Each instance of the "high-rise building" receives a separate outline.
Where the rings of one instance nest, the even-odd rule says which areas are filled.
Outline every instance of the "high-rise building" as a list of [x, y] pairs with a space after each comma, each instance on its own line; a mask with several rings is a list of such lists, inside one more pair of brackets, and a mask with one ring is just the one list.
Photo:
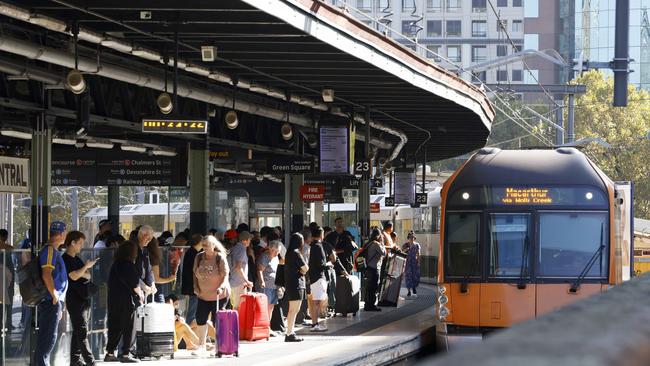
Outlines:
[[[609, 62], [614, 58], [615, 35], [615, 20], [616, 0], [573, 0], [575, 5], [575, 54], [577, 58], [581, 55], [586, 60], [597, 62]], [[650, 91], [650, 23], [649, 18], [650, 0], [630, 0], [629, 54], [632, 61], [630, 65], [632, 72], [629, 77], [630, 83]]]

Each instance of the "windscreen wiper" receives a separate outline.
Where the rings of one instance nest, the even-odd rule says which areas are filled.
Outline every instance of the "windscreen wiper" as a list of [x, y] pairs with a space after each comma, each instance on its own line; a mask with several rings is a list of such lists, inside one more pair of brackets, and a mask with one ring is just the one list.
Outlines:
[[528, 266], [529, 238], [527, 234], [524, 241], [524, 246], [522, 252], [522, 261], [519, 278], [517, 286], [518, 289], [525, 289], [526, 287], [525, 277], [528, 271]]
[[576, 293], [579, 288], [581, 283], [587, 275], [595, 263], [597, 259], [601, 257], [603, 249], [605, 248], [604, 241], [604, 224], [601, 224], [601, 229], [600, 244], [598, 248], [586, 265], [578, 277], [571, 285], [569, 291], [572, 293]]

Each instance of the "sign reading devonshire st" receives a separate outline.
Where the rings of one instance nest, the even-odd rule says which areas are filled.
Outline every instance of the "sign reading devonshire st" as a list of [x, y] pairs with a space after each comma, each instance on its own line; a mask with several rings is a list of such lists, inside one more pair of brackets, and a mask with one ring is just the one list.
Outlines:
[[132, 152], [127, 152], [115, 149], [111, 150], [93, 149], [79, 149], [62, 147], [58, 146], [52, 149], [52, 186], [103, 186], [107, 185], [126, 186], [187, 186], [187, 167], [186, 158], [180, 154], [174, 157], [154, 156]]
[[279, 156], [267, 159], [267, 174], [309, 174], [314, 172], [314, 161], [312, 158], [304, 157], [282, 157]]
[[1, 156], [0, 157], [0, 192], [5, 193], [29, 193], [30, 189], [29, 180], [29, 159]]
[[142, 132], [159, 133], [180, 133], [203, 134], [207, 134], [207, 121], [203, 120], [179, 119], [168, 119], [146, 118], [142, 120]]

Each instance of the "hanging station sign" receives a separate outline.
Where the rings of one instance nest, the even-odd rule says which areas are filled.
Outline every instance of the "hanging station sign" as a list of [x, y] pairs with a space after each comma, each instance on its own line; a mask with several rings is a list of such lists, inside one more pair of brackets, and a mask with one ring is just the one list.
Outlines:
[[182, 153], [174, 157], [155, 156], [118, 150], [84, 149], [82, 154], [78, 149], [57, 147], [52, 149], [52, 186], [104, 186], [108, 185], [129, 186], [187, 186], [187, 162]]
[[269, 174], [306, 174], [313, 173], [314, 169], [314, 161], [312, 158], [298, 157], [276, 157], [272, 159], [267, 159], [267, 167], [266, 172]]
[[157, 133], [179, 133], [202, 134], [207, 134], [207, 120], [176, 119], [145, 118], [146, 119], [142, 119], [142, 132]]
[[416, 178], [415, 174], [413, 170], [403, 170], [399, 169], [394, 172], [394, 198], [396, 204], [410, 204], [414, 203], [415, 195], [415, 188]]
[[324, 126], [319, 129], [320, 135], [319, 166], [321, 174], [350, 174], [350, 165], [349, 161], [350, 155], [350, 130], [348, 125], [341, 126]]
[[29, 176], [29, 159], [0, 156], [0, 192], [5, 193], [30, 193]]

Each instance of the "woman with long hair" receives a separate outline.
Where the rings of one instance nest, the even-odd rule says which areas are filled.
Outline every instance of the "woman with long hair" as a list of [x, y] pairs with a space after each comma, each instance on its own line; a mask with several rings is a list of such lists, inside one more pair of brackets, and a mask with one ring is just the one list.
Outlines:
[[207, 323], [210, 316], [215, 322], [217, 315], [217, 302], [219, 302], [219, 307], [224, 308], [230, 294], [229, 277], [229, 269], [227, 261], [227, 253], [224, 246], [212, 235], [203, 237], [201, 241], [203, 251], [196, 256], [193, 269], [194, 279], [194, 291], [198, 298], [198, 302], [196, 311], [197, 335], [199, 339], [198, 349], [192, 354], [202, 356], [206, 350], [206, 340], [208, 329]]
[[[177, 272], [181, 261], [174, 261], [169, 264], [171, 275], [164, 277], [161, 276], [162, 252], [159, 241], [154, 238], [148, 243], [147, 248], [148, 252], [155, 284], [158, 285], [164, 285], [175, 281], [177, 277]], [[161, 287], [155, 297], [156, 302], [164, 302], [164, 296], [168, 294], [164, 292], [169, 289]]]
[[296, 317], [301, 307], [302, 302], [306, 297], [306, 283], [305, 276], [309, 268], [305, 259], [302, 254], [305, 243], [302, 235], [298, 233], [293, 233], [290, 238], [285, 261], [285, 296], [289, 302], [289, 306], [287, 318], [287, 328], [285, 342], [301, 342], [303, 338], [298, 338], [294, 332], [294, 328]]
[[[108, 338], [104, 362], [114, 362], [133, 363], [138, 361], [130, 356], [130, 349], [132, 342], [135, 313], [138, 306], [144, 302], [144, 295], [139, 286], [140, 279], [135, 264], [138, 253], [138, 244], [130, 241], [124, 241], [117, 249], [114, 255], [114, 262], [111, 268], [108, 283]], [[118, 358], [114, 354], [119, 342], [122, 337], [122, 357]]]
[[90, 293], [88, 288], [91, 277], [89, 270], [91, 269], [98, 259], [83, 262], [78, 256], [84, 244], [86, 238], [84, 234], [78, 231], [72, 231], [67, 234], [64, 242], [65, 252], [62, 257], [65, 264], [69, 279], [69, 288], [67, 292], [65, 304], [68, 311], [72, 328], [71, 346], [70, 351], [71, 366], [94, 365], [94, 359], [87, 338], [88, 323], [90, 306]]

